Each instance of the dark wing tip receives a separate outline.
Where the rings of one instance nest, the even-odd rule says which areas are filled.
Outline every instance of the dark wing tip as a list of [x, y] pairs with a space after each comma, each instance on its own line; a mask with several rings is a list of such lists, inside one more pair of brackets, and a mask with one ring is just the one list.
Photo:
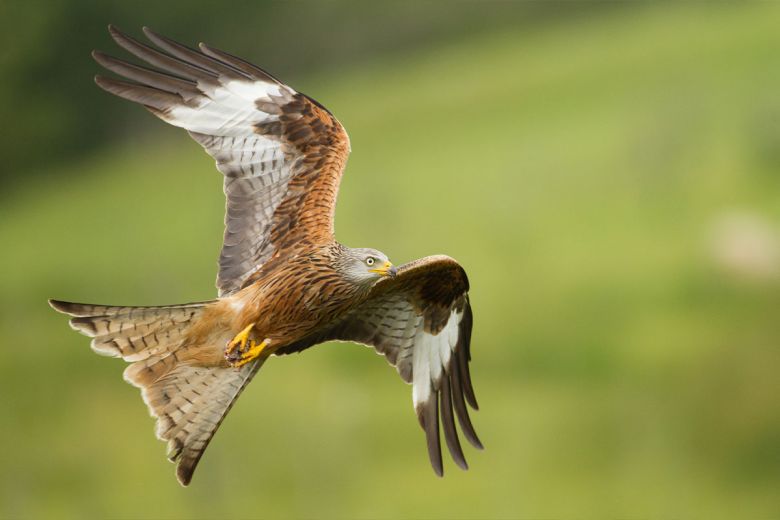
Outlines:
[[463, 470], [468, 470], [468, 466], [459, 441], [454, 420], [452, 398], [452, 391], [448, 374], [444, 374], [441, 381], [440, 397], [441, 397], [441, 424], [449, 451], [456, 464]]
[[116, 25], [112, 24], [108, 24], [108, 31], [114, 40], [115, 39], [124, 37], [125, 35]]
[[439, 432], [438, 394], [434, 391], [426, 402], [419, 403], [416, 410], [419, 422], [425, 433], [429, 457], [433, 470], [439, 477], [443, 477], [443, 465]]
[[69, 302], [62, 301], [53, 299], [48, 299], [47, 301], [50, 306], [55, 310], [62, 313], [68, 313], [71, 308], [73, 304]]
[[459, 325], [458, 338], [458, 343], [456, 347], [456, 356], [455, 364], [458, 365], [463, 394], [467, 403], [475, 410], [479, 409], [472, 383], [469, 366], [471, 338], [473, 326], [473, 316], [470, 304], [466, 299], [463, 317]]
[[220, 62], [225, 65], [229, 66], [250, 78], [275, 83], [279, 85], [284, 85], [284, 83], [260, 67], [234, 55], [211, 46], [201, 41], [198, 45], [199, 50], [205, 55]]
[[[450, 368], [452, 404], [463, 434], [472, 446], [478, 449], [485, 449], [476, 433], [470, 419], [466, 403], [469, 399], [468, 395], [467, 384], [465, 380], [469, 378], [465, 349], [461, 348], [464, 344], [459, 341], [458, 347], [454, 354], [455, 359], [451, 360]], [[477, 403], [468, 403], [472, 406]]]
[[99, 74], [96, 74], [93, 79], [96, 84], [103, 89], [111, 93], [110, 86], [111, 82], [110, 78], [108, 78]]
[[122, 95], [122, 93], [127, 91], [127, 86], [136, 86], [123, 81], [98, 74], [94, 76], [94, 83], [103, 90], [111, 94], [119, 96], [127, 99], [127, 95]]

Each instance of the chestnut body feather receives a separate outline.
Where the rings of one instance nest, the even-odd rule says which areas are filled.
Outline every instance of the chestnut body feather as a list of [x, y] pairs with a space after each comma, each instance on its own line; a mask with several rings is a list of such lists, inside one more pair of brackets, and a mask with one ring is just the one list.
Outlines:
[[[361, 304], [368, 296], [371, 286], [355, 284], [347, 279], [337, 270], [338, 258], [345, 248], [334, 242], [314, 249], [297, 251], [289, 257], [279, 258], [269, 262], [256, 272], [251, 283], [234, 294], [217, 300], [207, 307], [203, 315], [193, 326], [187, 343], [200, 345], [208, 344], [213, 331], [222, 328], [228, 339], [249, 325], [255, 324], [251, 334], [258, 342], [268, 338], [274, 351], [299, 341], [327, 325], [352, 308]], [[203, 362], [208, 363], [212, 359], [216, 364], [225, 366], [224, 344], [213, 346], [213, 352], [204, 353]]]

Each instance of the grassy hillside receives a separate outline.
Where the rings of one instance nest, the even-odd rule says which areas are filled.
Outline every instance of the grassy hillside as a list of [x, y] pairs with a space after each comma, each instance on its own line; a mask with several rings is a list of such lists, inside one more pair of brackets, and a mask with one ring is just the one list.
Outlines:
[[[332, 344], [268, 363], [227, 418], [188, 489], [179, 488], [136, 389], [121, 381], [122, 362], [100, 358], [45, 303], [46, 297], [133, 305], [175, 303], [212, 297], [223, 210], [221, 179], [197, 144], [150, 116], [134, 131], [137, 141], [35, 177], [0, 208], [0, 328], [0, 417], [0, 516], [19, 517], [431, 517], [763, 517], [780, 515], [780, 378], [780, 283], [774, 265], [780, 219], [780, 51], [780, 6], [766, 3], [747, 6], [628, 9], [528, 31], [505, 31], [387, 60], [334, 76], [285, 79], [331, 108], [349, 130], [353, 151], [340, 193], [336, 236], [347, 245], [379, 247], [398, 264], [427, 254], [447, 253], [463, 263], [471, 278], [475, 318], [473, 375], [482, 410], [472, 418], [487, 450], [465, 452], [472, 469], [465, 474], [450, 463], [438, 480], [428, 466], [423, 437], [412, 411], [409, 388], [370, 349]], [[757, 242], [759, 264], [739, 261], [745, 235]]]

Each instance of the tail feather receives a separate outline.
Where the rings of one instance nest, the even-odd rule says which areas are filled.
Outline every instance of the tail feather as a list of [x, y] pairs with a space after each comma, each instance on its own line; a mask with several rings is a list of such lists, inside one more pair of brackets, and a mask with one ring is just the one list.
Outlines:
[[91, 347], [98, 353], [122, 358], [131, 363], [124, 372], [125, 380], [141, 389], [142, 397], [153, 417], [157, 419], [156, 433], [158, 438], [168, 441], [168, 459], [177, 463], [177, 478], [184, 485], [189, 484], [196, 466], [214, 434], [237, 398], [263, 363], [263, 359], [259, 359], [238, 369], [221, 366], [202, 366], [195, 364], [186, 351], [194, 346], [186, 344], [188, 330], [201, 316], [210, 302], [204, 302], [162, 307], [122, 307], [82, 304], [50, 300], [50, 304], [54, 309], [71, 316], [70, 325], [76, 330], [92, 338]]
[[49, 303], [54, 309], [72, 316], [77, 317], [111, 316], [128, 315], [138, 316], [139, 320], [142, 316], [151, 316], [158, 315], [161, 310], [168, 310], [172, 311], [183, 310], [202, 307], [211, 301], [196, 302], [184, 304], [161, 306], [113, 306], [67, 302], [58, 300], [50, 299]]
[[260, 357], [238, 369], [217, 369], [219, 372], [212, 373], [213, 380], [209, 385], [213, 393], [201, 395], [192, 411], [182, 418], [178, 427], [170, 433], [173, 435], [168, 449], [174, 448], [168, 457], [178, 461], [177, 470], [177, 478], [182, 485], [188, 485], [203, 454], [217, 430], [237, 399], [259, 370], [267, 357]]
[[69, 321], [72, 328], [92, 338], [91, 348], [99, 354], [122, 358], [128, 361], [136, 361], [161, 353], [161, 349], [174, 349], [180, 345], [189, 326], [203, 311], [208, 302], [203, 302], [180, 305], [157, 307], [127, 307], [83, 304], [50, 300], [50, 304], [54, 309], [74, 317]]
[[133, 334], [128, 336], [126, 332], [109, 334], [92, 340], [91, 347], [97, 354], [120, 357], [129, 362], [140, 361], [156, 355], [162, 354], [169, 346], [178, 344], [185, 339], [181, 330], [173, 329], [148, 328], [141, 325]]
[[162, 352], [149, 357], [149, 358], [134, 362], [127, 367], [123, 374], [125, 381], [139, 388], [143, 389], [159, 383], [174, 369], [178, 362], [177, 358], [169, 352]]

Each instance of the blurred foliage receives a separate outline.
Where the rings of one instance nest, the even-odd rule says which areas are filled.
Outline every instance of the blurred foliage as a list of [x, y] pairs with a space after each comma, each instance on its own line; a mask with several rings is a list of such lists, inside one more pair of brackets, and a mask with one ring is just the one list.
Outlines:
[[566, 16], [579, 9], [560, 10], [555, 4], [498, 2], [487, 4], [467, 1], [444, 8], [440, 1], [358, 2], [240, 1], [218, 6], [211, 0], [113, 2], [76, 0], [12, 1], [0, 5], [0, 65], [3, 71], [0, 94], [7, 102], [0, 104], [0, 120], [10, 122], [14, 138], [0, 140], [0, 154], [4, 159], [0, 182], [7, 186], [19, 179], [20, 170], [29, 175], [42, 172], [41, 167], [55, 161], [70, 160], [137, 129], [125, 130], [125, 126], [138, 112], [115, 102], [107, 95], [97, 94], [91, 78], [100, 69], [89, 56], [95, 47], [115, 52], [116, 47], [104, 30], [109, 21], [137, 36], [144, 24], [191, 45], [203, 40], [238, 55], [254, 55], [268, 70], [284, 78], [329, 71], [333, 76], [345, 67], [368, 62], [384, 54], [412, 51], [423, 45], [515, 23], [532, 23], [544, 18]]
[[[768, 518], [780, 516], [780, 348], [780, 280], [771, 263], [780, 246], [780, 102], [780, 4], [650, 5], [539, 19], [539, 24], [502, 23], [494, 31], [455, 33], [394, 53], [300, 73], [281, 61], [270, 69], [327, 105], [350, 131], [353, 152], [341, 190], [337, 215], [338, 238], [349, 245], [379, 247], [397, 263], [442, 251], [460, 260], [470, 274], [475, 315], [473, 375], [482, 410], [472, 418], [488, 449], [468, 452], [469, 473], [448, 464], [441, 480], [429, 469], [422, 435], [411, 408], [410, 391], [384, 362], [365, 348], [335, 343], [268, 363], [223, 424], [188, 489], [179, 488], [136, 390], [121, 381], [122, 362], [100, 358], [44, 303], [47, 297], [120, 304], [174, 303], [212, 297], [223, 210], [220, 178], [197, 144], [137, 108], [103, 95], [89, 84], [90, 64], [74, 79], [66, 66], [48, 78], [47, 94], [61, 81], [83, 82], [82, 102], [52, 101], [58, 111], [77, 110], [86, 125], [118, 110], [138, 113], [128, 141], [28, 175], [0, 206], [0, 326], [5, 347], [0, 350], [0, 517], [321, 517], [400, 518], [637, 517]], [[191, 25], [198, 1], [178, 14], [147, 14], [143, 21], [164, 30], [177, 20], [192, 39], [227, 33], [228, 21]], [[230, 49], [264, 65], [280, 59], [274, 47], [257, 46], [245, 19], [233, 20]], [[85, 36], [104, 21], [85, 16], [72, 41], [51, 40], [53, 46], [109, 47], [106, 35]], [[359, 29], [362, 14], [328, 17], [322, 9], [323, 33], [384, 31], [382, 24]], [[30, 18], [31, 26], [56, 27], [70, 7]], [[501, 3], [482, 3], [475, 24]], [[30, 135], [44, 140], [50, 131], [47, 120]], [[11, 50], [20, 56], [42, 51], [31, 44]], [[439, 22], [423, 16], [418, 35]], [[259, 36], [265, 24], [259, 16], [252, 26]]]

